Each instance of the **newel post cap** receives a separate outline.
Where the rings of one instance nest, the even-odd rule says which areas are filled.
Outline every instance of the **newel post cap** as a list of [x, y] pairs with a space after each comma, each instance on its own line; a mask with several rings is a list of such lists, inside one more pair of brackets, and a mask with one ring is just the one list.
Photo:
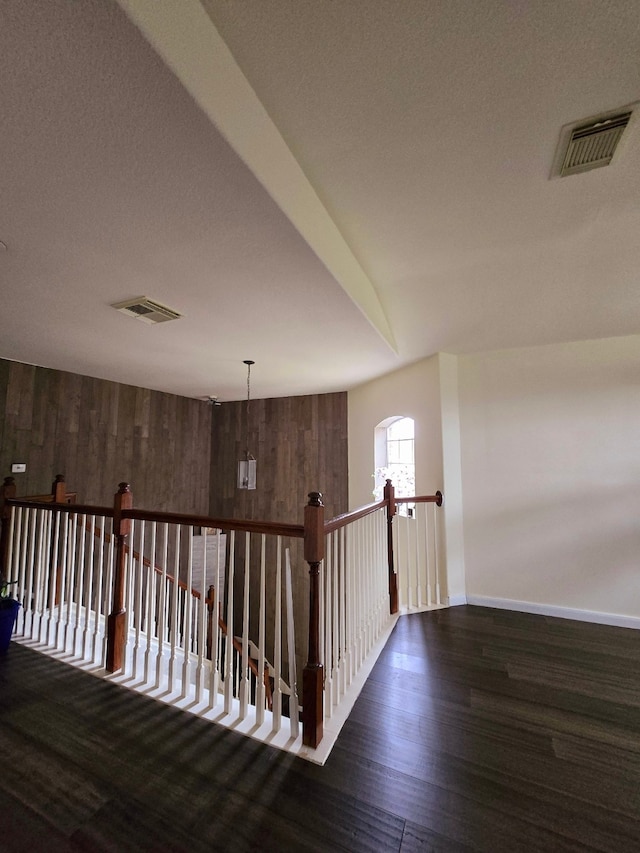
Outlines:
[[130, 519], [122, 517], [123, 511], [130, 510], [133, 506], [133, 496], [129, 484], [125, 482], [121, 482], [114, 498], [113, 533], [117, 536], [126, 535], [130, 532], [131, 524]]

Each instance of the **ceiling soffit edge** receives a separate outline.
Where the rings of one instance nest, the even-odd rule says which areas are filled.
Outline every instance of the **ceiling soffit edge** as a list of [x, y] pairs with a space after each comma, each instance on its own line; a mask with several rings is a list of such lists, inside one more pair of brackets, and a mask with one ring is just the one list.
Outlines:
[[239, 67], [199, 0], [181, 0], [180, 4], [160, 3], [155, 0], [116, 0], [120, 6], [176, 76], [241, 159], [255, 176], [373, 327], [396, 354], [398, 349], [388, 320], [375, 289]]

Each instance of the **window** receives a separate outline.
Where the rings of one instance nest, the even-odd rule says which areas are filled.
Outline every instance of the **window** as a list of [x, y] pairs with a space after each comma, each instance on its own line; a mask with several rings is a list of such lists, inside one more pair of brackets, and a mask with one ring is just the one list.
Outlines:
[[[375, 483], [374, 496], [381, 499], [386, 479], [392, 480], [397, 498], [415, 494], [414, 420], [410, 417], [396, 416], [384, 420], [375, 428]], [[402, 505], [400, 509], [406, 515], [406, 505]]]
[[415, 494], [414, 432], [414, 419], [404, 417], [395, 421], [386, 429], [387, 466], [389, 477], [393, 481], [397, 496], [407, 496]]

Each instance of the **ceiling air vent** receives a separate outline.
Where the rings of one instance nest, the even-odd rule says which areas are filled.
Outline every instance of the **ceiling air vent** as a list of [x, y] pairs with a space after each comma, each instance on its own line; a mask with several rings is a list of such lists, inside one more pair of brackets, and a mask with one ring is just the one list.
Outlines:
[[611, 161], [623, 132], [629, 121], [632, 114], [631, 110], [615, 115], [610, 115], [574, 126], [571, 130], [568, 140], [562, 139], [566, 148], [559, 173], [560, 177], [576, 174], [608, 165]]
[[127, 301], [115, 304], [111, 306], [125, 314], [140, 320], [148, 324], [155, 324], [177, 319], [183, 316], [177, 312], [146, 297], [139, 297]]

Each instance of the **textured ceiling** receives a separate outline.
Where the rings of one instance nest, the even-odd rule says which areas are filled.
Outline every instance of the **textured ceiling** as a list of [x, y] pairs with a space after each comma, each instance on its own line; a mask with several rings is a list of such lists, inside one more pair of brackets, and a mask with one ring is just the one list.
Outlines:
[[[563, 125], [640, 99], [640, 17], [636, 0], [564, 0], [560, 3], [447, 0], [165, 0], [5, 0], [0, 6], [2, 158], [0, 213], [2, 319], [0, 356], [191, 396], [243, 397], [246, 358], [254, 359], [252, 395], [271, 396], [341, 390], [438, 351], [459, 352], [640, 333], [640, 116], [635, 116], [614, 164], [579, 176], [549, 180], [555, 149]], [[117, 314], [109, 303], [145, 294], [185, 314], [179, 321], [151, 327]]]

